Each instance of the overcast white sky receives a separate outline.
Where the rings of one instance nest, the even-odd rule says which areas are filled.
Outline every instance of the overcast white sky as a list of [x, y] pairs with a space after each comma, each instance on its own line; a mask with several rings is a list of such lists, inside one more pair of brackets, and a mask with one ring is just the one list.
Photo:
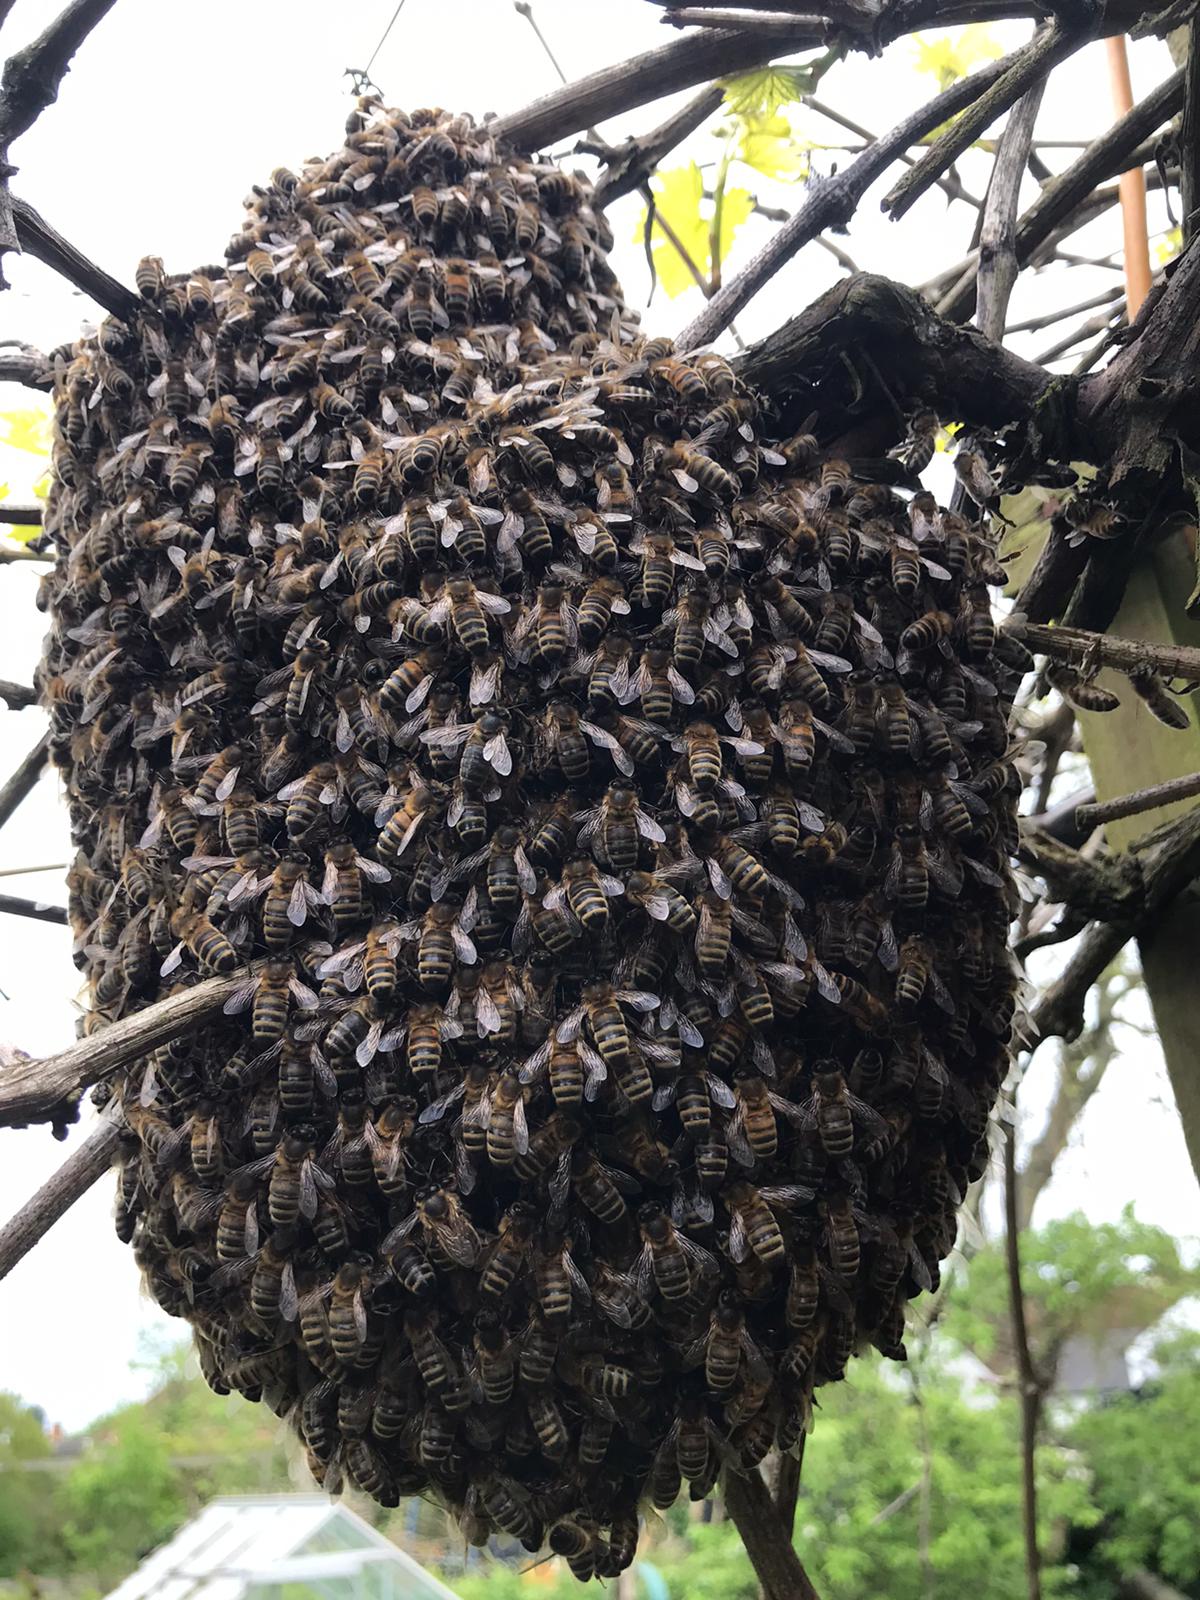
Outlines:
[[[13, 186], [96, 261], [129, 283], [140, 255], [161, 254], [172, 272], [220, 258], [251, 182], [337, 147], [349, 102], [343, 67], [364, 65], [394, 9], [394, 0], [361, 0], [337, 8], [319, 0], [205, 0], [204, 6], [120, 0], [78, 55], [57, 102], [12, 152], [21, 170]], [[133, 1259], [111, 1231], [111, 1182], [94, 1188], [0, 1286], [0, 1382], [72, 1429], [142, 1391], [145, 1378], [129, 1368], [143, 1334], [183, 1333], [142, 1296]], [[1200, 1202], [1157, 1049], [1131, 1036], [1129, 1052], [1112, 1066], [1038, 1212], [1041, 1219], [1081, 1208], [1096, 1220], [1112, 1218], [1132, 1199], [1139, 1216], [1188, 1236], [1200, 1233]], [[391, 103], [409, 106], [437, 104], [478, 114], [513, 110], [555, 85], [552, 69], [510, 0], [409, 0], [372, 71]], [[62, 928], [0, 917], [0, 1039], [41, 1055], [71, 1042], [78, 981]], [[966, 253], [975, 212], [931, 193], [897, 226], [882, 219], [875, 205], [882, 183], [867, 200], [845, 244], [860, 266], [919, 284]], [[575, 77], [673, 38], [646, 0], [535, 0], [535, 13], [569, 76]], [[930, 80], [914, 74], [912, 45], [901, 41], [880, 61], [842, 63], [824, 79], [819, 96], [876, 132], [891, 126], [930, 93]], [[12, 290], [0, 297], [0, 337], [22, 337], [46, 349], [73, 336], [96, 309], [33, 260], [6, 259]], [[1103, 49], [1097, 44], [1055, 75], [1039, 121], [1039, 138], [1092, 138], [1111, 121]], [[0, 870], [67, 858], [66, 824], [53, 779], [47, 777], [0, 835]], [[44, 627], [33, 605], [37, 566], [0, 570], [0, 677], [30, 681]], [[820, 247], [810, 246], [738, 320], [746, 340], [766, 333], [837, 280], [840, 268]], [[66, 1151], [41, 1130], [1, 1134], [0, 1218], [6, 1217], [51, 1173]], [[1053, 267], [1018, 287], [1011, 320], [1084, 299], [1117, 280], [1108, 269]], [[631, 198], [612, 208], [616, 265], [632, 304], [644, 304], [649, 282], [634, 232], [641, 203]], [[0, 713], [0, 774], [7, 774], [39, 735], [41, 713]], [[16, 0], [0, 48], [5, 56], [46, 25], [60, 0]], [[1165, 47], [1150, 40], [1132, 49], [1135, 95], [1143, 95], [1172, 69]], [[668, 302], [660, 292], [646, 321], [656, 331], [674, 331], [696, 313], [698, 291]], [[1023, 1095], [1028, 1130], [1035, 1133], [1048, 1082], [1049, 1060], [1033, 1067]], [[1096, 257], [1120, 246], [1113, 219], [1078, 234], [1072, 248]], [[62, 900], [61, 873], [0, 881], [5, 890]], [[613, 141], [653, 125], [668, 109], [663, 103], [616, 120], [601, 131]], [[771, 225], [754, 216], [735, 245], [727, 275], [761, 243]], [[0, 474], [21, 498], [32, 462], [0, 450]], [[772, 205], [794, 206], [796, 191], [741, 173], [737, 177]], [[969, 190], [982, 195], [988, 162], [969, 153], [960, 170]], [[837, 140], [838, 130], [808, 112], [796, 124], [813, 141]], [[676, 158], [712, 159], [714, 142], [701, 133]], [[0, 410], [30, 404], [28, 392], [0, 384]], [[994, 30], [1006, 49], [1028, 37], [1027, 23]], [[1014, 345], [1032, 356], [1056, 331]], [[846, 157], [818, 151], [817, 170]], [[1152, 200], [1151, 228], [1167, 225]], [[1070, 152], [1047, 151], [1056, 169]]]

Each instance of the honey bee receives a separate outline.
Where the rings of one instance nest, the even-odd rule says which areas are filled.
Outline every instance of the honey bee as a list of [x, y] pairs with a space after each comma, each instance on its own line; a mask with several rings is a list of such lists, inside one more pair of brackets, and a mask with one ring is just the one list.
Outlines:
[[573, 822], [579, 825], [578, 843], [585, 846], [595, 840], [599, 847], [599, 857], [607, 866], [619, 871], [636, 867], [640, 854], [640, 840], [645, 839], [655, 844], [665, 842], [666, 834], [652, 816], [641, 808], [637, 792], [625, 784], [613, 783], [609, 788], [600, 806], [574, 815]]
[[774, 1268], [785, 1259], [786, 1252], [784, 1236], [774, 1212], [776, 1208], [787, 1212], [813, 1199], [813, 1191], [800, 1185], [788, 1185], [759, 1188], [742, 1181], [727, 1187], [723, 1196], [729, 1215], [729, 1252], [734, 1263], [743, 1262], [752, 1254], [767, 1267]]
[[560, 884], [549, 890], [542, 901], [544, 908], [555, 913], [567, 908], [585, 932], [597, 937], [606, 928], [609, 917], [608, 897], [622, 894], [624, 887], [620, 880], [600, 872], [589, 857], [574, 857], [564, 864]]
[[326, 868], [321, 893], [322, 900], [331, 909], [336, 934], [343, 935], [361, 921], [366, 914], [367, 898], [364, 880], [381, 885], [391, 880], [391, 871], [373, 859], [360, 855], [355, 846], [347, 841], [339, 841], [325, 851]]
[[251, 1037], [257, 1044], [272, 1044], [281, 1039], [287, 1026], [290, 1000], [303, 1010], [314, 1010], [319, 1004], [318, 995], [300, 980], [291, 960], [273, 960], [264, 963], [261, 969], [227, 999], [223, 1008], [226, 1015], [233, 1015], [251, 1006]]
[[637, 1218], [643, 1247], [636, 1266], [637, 1292], [645, 1299], [656, 1289], [664, 1300], [681, 1300], [691, 1292], [694, 1274], [700, 1278], [716, 1271], [716, 1262], [710, 1253], [678, 1231], [670, 1217], [657, 1202], [648, 1201], [639, 1208]]
[[201, 966], [212, 973], [229, 973], [239, 964], [237, 951], [223, 932], [214, 926], [204, 914], [180, 908], [171, 918], [171, 931], [180, 941], [162, 963], [160, 974], [165, 977], [178, 968], [185, 947]]
[[723, 1289], [710, 1315], [709, 1327], [686, 1351], [685, 1360], [693, 1362], [703, 1358], [706, 1384], [711, 1393], [722, 1396], [735, 1387], [743, 1363], [751, 1380], [760, 1382], [769, 1377], [769, 1366], [748, 1331], [743, 1306], [735, 1290]]
[[819, 1061], [812, 1068], [813, 1089], [811, 1098], [802, 1109], [801, 1125], [815, 1129], [826, 1154], [838, 1160], [849, 1156], [858, 1137], [856, 1126], [868, 1137], [876, 1136], [883, 1130], [883, 1120], [878, 1113], [849, 1090], [839, 1066], [835, 1062]]
[[1191, 724], [1184, 702], [1173, 697], [1167, 689], [1161, 677], [1150, 668], [1126, 674], [1129, 682], [1154, 716], [1165, 725], [1176, 730], [1186, 730]]
[[[385, 1237], [380, 1248], [385, 1256], [391, 1255], [418, 1226], [432, 1245], [459, 1266], [470, 1267], [476, 1263], [482, 1247], [479, 1236], [463, 1209], [460, 1199], [453, 1191], [434, 1186], [419, 1192], [413, 1211]], [[414, 1341], [414, 1351], [420, 1367], [421, 1355]], [[430, 1379], [422, 1372], [427, 1384]]]

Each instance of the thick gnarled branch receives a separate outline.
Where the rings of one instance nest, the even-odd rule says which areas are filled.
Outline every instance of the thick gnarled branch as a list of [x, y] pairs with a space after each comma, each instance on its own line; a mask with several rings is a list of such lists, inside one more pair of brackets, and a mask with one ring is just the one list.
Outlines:
[[96, 265], [60, 234], [27, 202], [14, 195], [11, 205], [22, 250], [49, 266], [119, 319], [128, 323], [139, 315], [145, 304], [135, 292], [127, 288]]

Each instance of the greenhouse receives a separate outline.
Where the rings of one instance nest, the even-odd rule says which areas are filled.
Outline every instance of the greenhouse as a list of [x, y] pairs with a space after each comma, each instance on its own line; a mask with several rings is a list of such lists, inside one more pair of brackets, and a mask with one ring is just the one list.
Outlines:
[[347, 1507], [319, 1494], [217, 1498], [163, 1546], [154, 1552], [109, 1596], [110, 1600], [284, 1600], [456, 1600], [454, 1593]]

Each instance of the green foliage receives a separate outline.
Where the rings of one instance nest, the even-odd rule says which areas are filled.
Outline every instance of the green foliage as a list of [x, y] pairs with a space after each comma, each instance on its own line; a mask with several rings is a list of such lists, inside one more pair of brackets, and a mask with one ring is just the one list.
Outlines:
[[[1150, 1326], [1176, 1301], [1200, 1288], [1200, 1270], [1184, 1266], [1178, 1244], [1165, 1230], [1137, 1221], [1130, 1205], [1117, 1223], [1093, 1225], [1080, 1212], [1051, 1223], [1023, 1240], [1022, 1280], [1035, 1355], [1051, 1360], [1067, 1339], [1090, 1328], [1106, 1329], [1106, 1311], [1119, 1306], [1123, 1326], [1137, 1326], [1127, 1318], [1141, 1316], [1141, 1326]], [[1007, 1328], [1008, 1294], [1003, 1249], [997, 1246], [978, 1253], [952, 1295], [944, 1330], [960, 1343], [987, 1358], [995, 1350], [997, 1329]]]
[[187, 1514], [187, 1503], [171, 1464], [168, 1442], [148, 1418], [132, 1410], [123, 1416], [110, 1439], [102, 1448], [84, 1457], [68, 1476], [62, 1490], [63, 1535], [74, 1567], [106, 1587], [118, 1581], [149, 1551], [171, 1535]]
[[930, 34], [917, 33], [913, 36], [916, 70], [936, 79], [939, 91], [944, 90], [980, 63], [1001, 57], [1004, 51], [985, 24], [971, 24], [955, 32], [940, 31]]
[[744, 116], [736, 131], [736, 159], [768, 178], [787, 181], [806, 179], [809, 174], [809, 143], [798, 138], [787, 117], [778, 113], [772, 114], [763, 113]]
[[1092, 1496], [1105, 1517], [1101, 1550], [1119, 1573], [1140, 1566], [1191, 1589], [1200, 1570], [1200, 1483], [1195, 1470], [1196, 1439], [1200, 1437], [1200, 1336], [1193, 1333], [1154, 1351], [1164, 1371], [1138, 1394], [1124, 1395], [1082, 1415], [1071, 1430], [1071, 1440], [1089, 1460], [1093, 1475]]
[[[666, 231], [673, 233], [705, 280], [711, 278], [714, 262], [713, 222], [717, 201], [704, 198], [703, 176], [697, 164], [693, 162], [661, 171], [652, 181], [656, 204], [651, 246], [658, 279], [668, 296], [674, 297], [696, 283], [686, 261]], [[722, 187], [719, 234], [715, 256], [718, 267], [723, 262], [739, 227], [751, 213], [753, 198], [745, 189]], [[633, 238], [640, 242], [645, 236], [647, 209], [643, 211]]]
[[52, 1447], [44, 1432], [41, 1413], [10, 1394], [0, 1392], [0, 1578], [9, 1577], [40, 1564], [47, 1549], [57, 1554], [58, 1536], [47, 1494], [47, 1474], [25, 1466], [49, 1456]]
[[790, 66], [775, 64], [752, 70], [725, 80], [723, 84], [725, 104], [736, 117], [770, 117], [782, 107], [799, 101], [814, 89], [823, 72], [830, 63], [828, 57], [818, 57], [800, 65]]

